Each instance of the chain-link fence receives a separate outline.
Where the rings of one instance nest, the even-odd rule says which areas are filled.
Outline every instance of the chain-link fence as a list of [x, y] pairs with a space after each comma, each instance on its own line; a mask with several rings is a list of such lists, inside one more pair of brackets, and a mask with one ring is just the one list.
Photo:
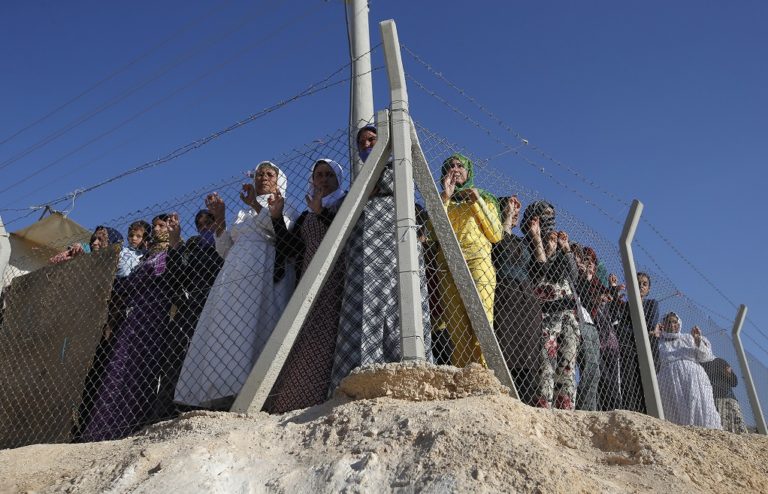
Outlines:
[[649, 335], [654, 353], [655, 365], [662, 406], [667, 420], [684, 425], [696, 425], [715, 428], [720, 426], [732, 432], [744, 432], [755, 427], [755, 420], [744, 384], [745, 382], [732, 341], [731, 328], [727, 321], [716, 321], [711, 313], [680, 292], [668, 278], [649, 269], [644, 277], [651, 281], [648, 294], [644, 300]]
[[[492, 167], [474, 165], [474, 183], [499, 199], [488, 198], [485, 203], [499, 212], [494, 226], [475, 233], [460, 230], [473, 227], [471, 209], [466, 203], [446, 206], [459, 236], [467, 239], [463, 246], [471, 270], [484, 300], [504, 357], [522, 401], [534, 406], [589, 410], [610, 410], [618, 408], [644, 411], [636, 354], [628, 312], [620, 292], [621, 265], [615, 241], [606, 238], [564, 211]], [[448, 289], [438, 290], [438, 304], [433, 309], [433, 319], [446, 321], [437, 330], [435, 341], [453, 342], [439, 333], [444, 327], [453, 332], [463, 316], [457, 297], [449, 288], [439, 251], [434, 256], [439, 276]], [[421, 143], [437, 178], [444, 175], [440, 165], [449, 156], [462, 151], [424, 128], [420, 128]], [[473, 358], [463, 349], [464, 355], [450, 361], [460, 365]], [[452, 348], [442, 352], [440, 361], [449, 362], [444, 354], [457, 351]]]
[[[3, 394], [0, 398], [1, 448], [40, 442], [93, 441], [124, 437], [151, 423], [196, 408], [227, 410], [236, 398], [333, 219], [350, 184], [348, 160], [349, 133], [344, 129], [270, 161], [250, 168], [250, 172], [104, 223], [90, 239], [71, 239], [72, 247], [52, 257], [50, 266], [6, 281], [0, 336]], [[644, 393], [629, 311], [622, 292], [622, 271], [616, 240], [598, 232], [497, 169], [473, 161], [473, 156], [423, 127], [417, 127], [421, 145], [444, 201], [437, 209], [427, 207], [417, 192], [421, 300], [411, 301], [421, 307], [426, 356], [435, 363], [459, 366], [487, 362], [459, 292], [473, 287], [457, 287], [433, 228], [434, 215], [447, 214], [521, 400], [532, 406], [564, 409], [645, 411]], [[263, 409], [274, 414], [323, 403], [349, 371], [363, 364], [401, 361], [393, 167], [385, 166], [325, 285], [319, 291]], [[675, 310], [687, 326], [698, 323], [716, 355], [733, 365], [736, 359], [728, 342], [693, 306], [669, 295], [672, 285], [646, 270], [650, 291], [644, 302], [649, 330]], [[749, 428], [754, 425], [741, 385], [740, 369], [734, 366], [735, 390]], [[659, 385], [663, 390], [668, 380], [664, 355], [656, 351]], [[365, 157], [376, 139], [370, 128], [358, 136]], [[664, 412], [690, 408], [685, 400], [664, 401]], [[718, 389], [716, 368], [709, 389]], [[698, 374], [702, 394], [708, 382]]]

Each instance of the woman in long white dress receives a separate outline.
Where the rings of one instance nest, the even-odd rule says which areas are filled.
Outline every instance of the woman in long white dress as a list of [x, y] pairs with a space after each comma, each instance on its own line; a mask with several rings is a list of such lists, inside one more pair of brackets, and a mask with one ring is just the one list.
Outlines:
[[[213, 213], [216, 223], [216, 250], [225, 260], [208, 297], [191, 341], [175, 392], [175, 401], [185, 405], [218, 409], [227, 409], [241, 388], [264, 347], [287, 303], [294, 285], [293, 269], [276, 255], [276, 238], [273, 225], [273, 217], [276, 213], [278, 221], [282, 215], [275, 206], [279, 201], [282, 210], [287, 184], [285, 174], [272, 162], [261, 162], [253, 173], [254, 183], [245, 185], [240, 198], [250, 207], [240, 210], [231, 227], [226, 227], [224, 201], [215, 193], [206, 197], [206, 206]], [[290, 227], [290, 217], [283, 216], [286, 227]]]
[[669, 312], [656, 328], [661, 366], [658, 376], [658, 383], [665, 419], [680, 425], [692, 425], [714, 429], [721, 429], [721, 419], [716, 409], [711, 384], [707, 375], [699, 362], [711, 361], [713, 357], [710, 342], [702, 335], [698, 326], [694, 326], [689, 335], [680, 333], [682, 322], [675, 312]]

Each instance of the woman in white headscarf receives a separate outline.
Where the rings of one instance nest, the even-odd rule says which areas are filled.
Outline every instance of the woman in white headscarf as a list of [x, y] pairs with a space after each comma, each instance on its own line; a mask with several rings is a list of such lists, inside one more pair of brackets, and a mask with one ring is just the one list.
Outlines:
[[215, 192], [206, 198], [206, 207], [214, 215], [216, 231], [216, 250], [225, 260], [208, 297], [193, 336], [175, 392], [175, 401], [186, 405], [218, 409], [227, 409], [240, 390], [264, 347], [287, 303], [294, 285], [293, 269], [276, 251], [276, 237], [273, 225], [273, 216], [281, 216], [286, 227], [290, 227], [291, 219], [281, 214], [287, 186], [285, 174], [272, 162], [260, 162], [252, 174], [254, 182], [243, 186], [241, 198], [249, 207], [239, 211], [234, 223], [227, 229], [224, 202]]
[[[326, 399], [337, 336], [344, 278], [343, 260], [335, 264], [304, 323], [265, 405], [265, 410], [271, 413], [282, 413], [292, 410], [305, 408], [322, 403]], [[282, 220], [273, 222], [277, 236], [277, 253], [285, 257], [295, 259], [299, 277], [306, 271], [329, 227], [346, 193], [341, 187], [344, 177], [342, 166], [335, 161], [325, 158], [314, 162], [311, 171], [308, 193], [305, 197], [307, 208], [297, 219], [290, 231]]]
[[710, 342], [702, 335], [698, 326], [694, 326], [690, 334], [681, 334], [682, 321], [676, 313], [670, 311], [657, 327], [656, 334], [660, 338], [658, 343], [661, 368], [658, 374], [658, 383], [665, 419], [680, 425], [692, 425], [714, 429], [721, 429], [721, 419], [715, 405], [711, 383], [700, 362], [707, 362], [714, 358]]

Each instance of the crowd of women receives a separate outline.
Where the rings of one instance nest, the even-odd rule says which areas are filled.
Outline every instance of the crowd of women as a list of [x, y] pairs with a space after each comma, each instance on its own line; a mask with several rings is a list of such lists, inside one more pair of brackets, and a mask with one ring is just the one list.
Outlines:
[[[205, 208], [195, 216], [196, 236], [182, 241], [178, 214], [159, 214], [149, 223], [137, 220], [128, 227], [126, 242], [116, 230], [98, 226], [87, 246], [76, 245], [51, 259], [55, 263], [118, 243], [121, 247], [107, 324], [86, 383], [74, 437], [82, 441], [113, 439], [130, 434], [148, 422], [194, 408], [228, 410], [266, 344], [299, 278], [307, 269], [344, 198], [344, 167], [332, 159], [319, 159], [308, 168], [309, 186], [305, 210], [297, 216], [285, 205], [289, 178], [274, 162], [261, 162], [251, 173], [252, 182], [244, 185], [239, 196], [244, 206], [228, 224], [225, 200], [215, 192], [205, 197]], [[541, 200], [524, 207], [516, 196], [498, 198], [475, 186], [475, 170], [469, 158], [457, 153], [444, 160], [441, 171], [442, 202], [521, 399], [532, 406], [565, 409], [646, 411], [632, 323], [616, 277], [606, 273], [593, 248], [572, 242], [567, 232], [556, 229], [556, 207]], [[264, 407], [273, 414], [323, 403], [353, 368], [368, 364], [400, 361], [401, 344], [398, 299], [393, 172], [391, 163], [386, 165], [350, 234], [343, 253], [314, 302]], [[691, 335], [680, 334], [680, 319], [672, 312], [659, 321], [658, 302], [648, 297], [652, 281], [646, 273], [637, 274], [665, 412], [676, 423], [743, 431], [743, 421], [732, 391], [736, 378], [730, 367], [713, 357], [709, 341], [695, 327]], [[487, 364], [426, 212], [419, 209], [421, 304], [427, 360], [461, 367], [472, 363]], [[363, 127], [357, 134], [358, 151], [365, 162], [376, 142], [376, 127]]]

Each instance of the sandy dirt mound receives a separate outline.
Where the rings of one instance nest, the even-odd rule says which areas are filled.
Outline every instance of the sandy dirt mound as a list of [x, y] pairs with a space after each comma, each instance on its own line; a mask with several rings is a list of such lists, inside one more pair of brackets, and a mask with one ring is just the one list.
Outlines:
[[[503, 387], [481, 368], [460, 370], [419, 364], [386, 365], [352, 375], [335, 400], [320, 406], [279, 416], [196, 412], [150, 427], [140, 435], [120, 441], [81, 445], [41, 445], [0, 452], [0, 492], [414, 492], [729, 492], [764, 492], [768, 471], [768, 438], [681, 427], [630, 412], [597, 413], [548, 411], [530, 408], [509, 397]], [[474, 380], [491, 383], [478, 394], [463, 386]], [[351, 401], [342, 395], [381, 397]], [[404, 396], [416, 401], [398, 400], [391, 396]], [[430, 376], [429, 386], [423, 386], [423, 377]], [[426, 401], [428, 396], [441, 397], [435, 401]], [[448, 400], [447, 396], [467, 396]]]
[[478, 364], [471, 364], [465, 368], [459, 368], [448, 366], [437, 366], [415, 361], [398, 364], [378, 364], [356, 369], [342, 381], [337, 392], [355, 399], [368, 399], [382, 397], [387, 397], [412, 401], [429, 401], [454, 399], [486, 394], [509, 394], [509, 389], [501, 384], [494, 376], [492, 371], [486, 371]]

